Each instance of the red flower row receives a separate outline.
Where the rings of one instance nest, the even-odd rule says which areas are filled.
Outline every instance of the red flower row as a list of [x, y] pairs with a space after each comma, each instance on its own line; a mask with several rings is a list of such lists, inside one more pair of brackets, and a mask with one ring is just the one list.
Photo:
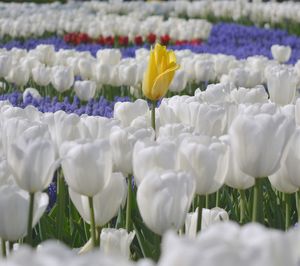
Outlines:
[[171, 40], [169, 35], [160, 36], [159, 39], [155, 34], [151, 33], [144, 39], [142, 36], [136, 36], [133, 41], [134, 42], [130, 44], [128, 36], [119, 36], [115, 37], [111, 36], [105, 37], [101, 36], [96, 39], [91, 38], [88, 34], [84, 33], [79, 33], [75, 32], [73, 33], [69, 33], [64, 36], [64, 42], [75, 45], [91, 43], [96, 43], [102, 45], [117, 47], [121, 46], [123, 47], [132, 44], [140, 46], [146, 43], [150, 44], [154, 44], [158, 39], [162, 45], [170, 45], [168, 44], [182, 45], [189, 44], [194, 45], [198, 45], [202, 43], [202, 39], [184, 40]]

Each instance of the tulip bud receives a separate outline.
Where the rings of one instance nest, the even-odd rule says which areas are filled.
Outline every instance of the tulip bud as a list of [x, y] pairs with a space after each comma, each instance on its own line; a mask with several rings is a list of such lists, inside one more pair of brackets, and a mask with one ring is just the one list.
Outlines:
[[37, 84], [38, 85], [42, 86], [46, 86], [50, 83], [51, 79], [51, 69], [49, 68], [47, 68], [43, 65], [38, 65], [32, 69], [32, 75], [33, 79]]
[[[28, 211], [29, 201], [29, 194], [15, 185], [4, 185], [0, 187], [0, 238], [11, 241], [16, 241], [24, 236], [25, 236], [27, 228]], [[36, 193], [35, 195], [33, 217], [33, 227], [37, 223], [43, 214], [46, 209], [48, 205], [48, 197], [46, 193]]]
[[101, 192], [111, 177], [112, 171], [112, 158], [111, 149], [108, 141], [103, 139], [96, 140], [80, 140], [65, 142], [60, 149], [60, 153], [62, 160], [62, 167], [66, 181], [70, 188], [81, 195], [92, 197]]
[[161, 98], [166, 94], [171, 83], [173, 79], [175, 72], [179, 67], [176, 63], [176, 57], [173, 51], [167, 51], [166, 47], [156, 44], [154, 50], [150, 50], [150, 56], [147, 69], [144, 75], [142, 87], [143, 92], [146, 97], [151, 100], [157, 100]]
[[281, 63], [285, 63], [286, 62], [290, 59], [291, 53], [292, 51], [290, 46], [276, 45], [272, 45], [271, 48], [271, 52], [274, 59]]
[[74, 75], [72, 69], [68, 67], [59, 66], [53, 68], [51, 82], [55, 89], [59, 92], [63, 92], [69, 89], [70, 89], [73, 84], [74, 80]]
[[116, 229], [104, 228], [101, 233], [100, 238], [100, 249], [104, 254], [114, 256], [121, 256], [127, 259], [130, 259], [130, 246], [135, 236], [135, 232], [132, 232], [128, 233], [125, 229]]
[[195, 188], [195, 180], [193, 176], [186, 172], [169, 170], [160, 172], [155, 171], [149, 172], [138, 187], [137, 196], [137, 201], [140, 213], [146, 225], [155, 233], [161, 235], [170, 229], [178, 230], [182, 227], [194, 196]]
[[83, 101], [87, 101], [94, 97], [96, 90], [96, 83], [93, 81], [76, 81], [74, 85], [74, 88], [75, 92], [79, 99]]

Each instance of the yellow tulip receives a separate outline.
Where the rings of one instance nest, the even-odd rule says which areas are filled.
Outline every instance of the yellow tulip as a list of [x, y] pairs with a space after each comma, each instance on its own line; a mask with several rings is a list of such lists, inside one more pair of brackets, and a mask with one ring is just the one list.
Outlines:
[[150, 56], [146, 72], [145, 72], [143, 80], [142, 89], [145, 96], [150, 100], [155, 101], [163, 97], [167, 92], [168, 88], [174, 77], [175, 71], [180, 67], [176, 62], [176, 57], [173, 51], [168, 51], [165, 46], [161, 46], [160, 44], [156, 44], [154, 49], [155, 50], [151, 49]]

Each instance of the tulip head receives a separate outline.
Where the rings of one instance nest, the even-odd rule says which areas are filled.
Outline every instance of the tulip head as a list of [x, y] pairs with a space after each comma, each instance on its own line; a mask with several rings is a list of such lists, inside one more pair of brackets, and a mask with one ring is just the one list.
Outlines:
[[148, 64], [146, 71], [144, 75], [142, 87], [143, 93], [147, 98], [154, 101], [159, 99], [163, 97], [166, 93], [171, 82], [172, 82], [175, 72], [180, 66], [176, 63], [176, 57], [173, 51], [168, 51], [165, 46], [161, 46], [160, 44], [156, 44], [154, 50], [150, 50], [150, 56]]

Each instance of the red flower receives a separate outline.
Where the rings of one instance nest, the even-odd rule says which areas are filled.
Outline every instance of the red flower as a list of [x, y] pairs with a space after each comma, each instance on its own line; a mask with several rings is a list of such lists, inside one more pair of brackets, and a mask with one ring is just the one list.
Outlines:
[[199, 45], [203, 42], [202, 41], [201, 39], [194, 39], [190, 41], [190, 44], [195, 45]]
[[100, 35], [96, 41], [98, 43], [96, 44], [105, 45], [105, 41], [104, 37]]
[[118, 42], [120, 46], [127, 46], [129, 42], [128, 36], [119, 36]]
[[80, 39], [80, 43], [87, 43], [91, 42], [91, 38], [87, 35], [89, 34], [83, 33], [79, 33], [78, 36], [79, 41]]
[[154, 44], [156, 40], [156, 35], [152, 33], [151, 33], [147, 36], [147, 40], [150, 44]]
[[160, 41], [162, 45], [168, 45], [170, 41], [170, 37], [167, 33], [166, 35], [164, 35], [160, 37]]
[[134, 40], [135, 45], [139, 45], [138, 46], [143, 44], [143, 40], [142, 36], [136, 36], [134, 39]]
[[115, 43], [114, 37], [110, 36], [106, 37], [105, 38], [105, 45], [114, 46], [114, 41]]

